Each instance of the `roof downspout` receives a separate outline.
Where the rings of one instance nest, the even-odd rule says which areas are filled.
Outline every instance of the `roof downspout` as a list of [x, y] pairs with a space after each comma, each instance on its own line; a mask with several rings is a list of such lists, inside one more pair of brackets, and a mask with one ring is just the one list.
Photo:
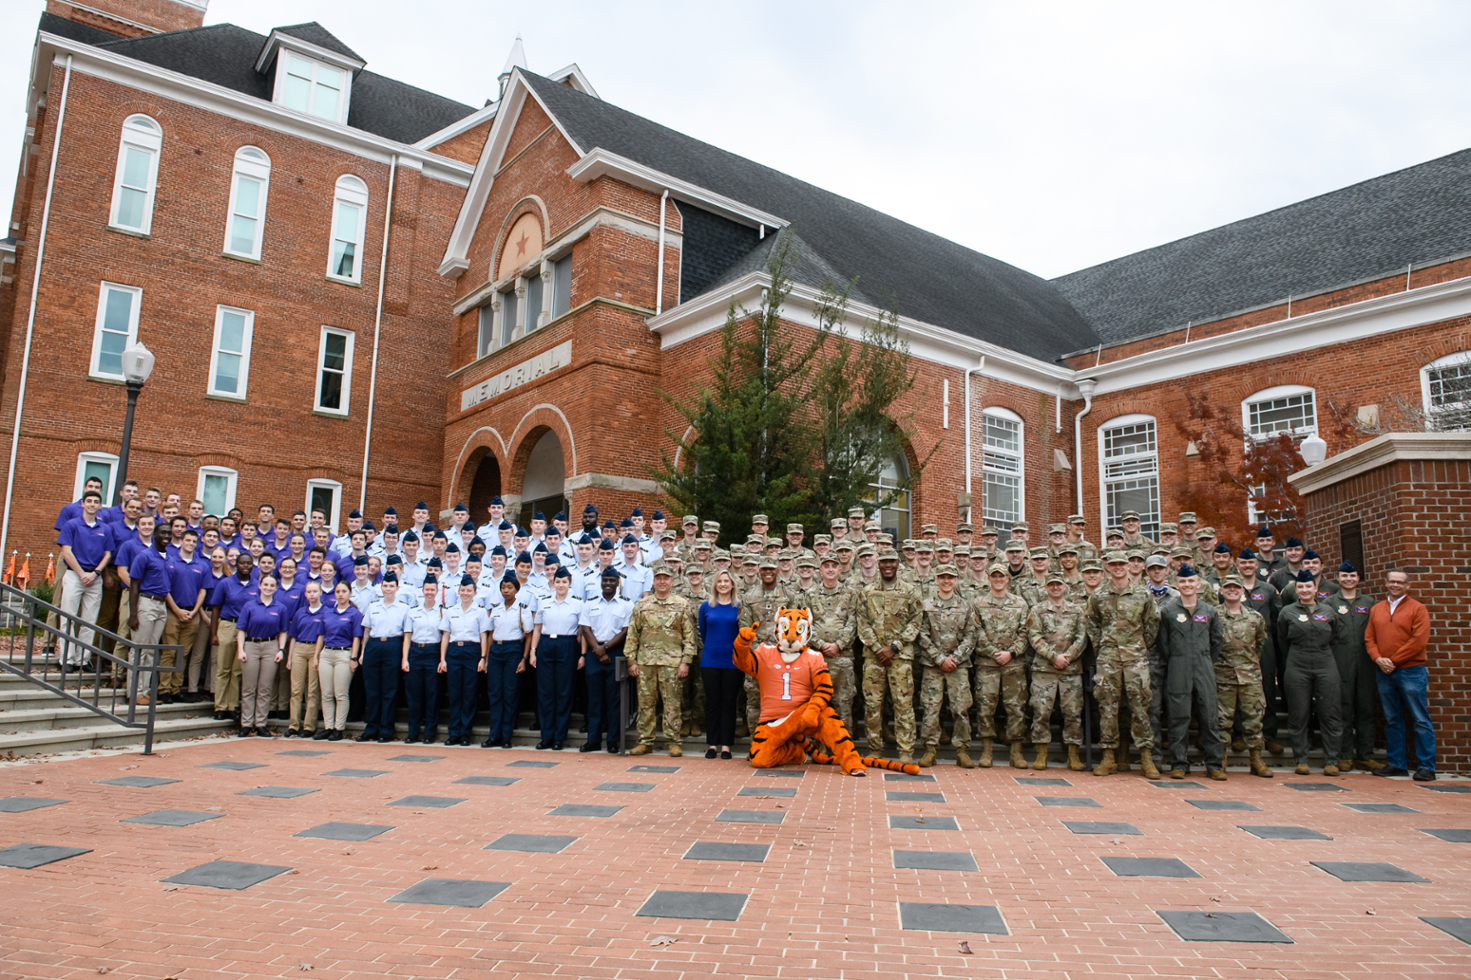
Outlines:
[[22, 364], [9, 460], [3, 519], [0, 523], [0, 554], [3, 554], [8, 534], [19, 440], [28, 378], [28, 371], [38, 299], [38, 290], [43, 261], [61, 137], [68, 97], [73, 58], [69, 53], [66, 59], [62, 93], [57, 113], [52, 152], [37, 247], [37, 261], [34, 269]]
[[[965, 370], [963, 395], [965, 421], [964, 428], [965, 450], [965, 490], [968, 500], [972, 499], [972, 454], [971, 450], [972, 440], [971, 376], [985, 370], [986, 355], [981, 355], [978, 367]], [[973, 504], [968, 504], [966, 512], [966, 523], [972, 523]]]
[[656, 315], [662, 312], [664, 277], [666, 211], [669, 192], [666, 188], [661, 197], [660, 208], [656, 297]]
[[1074, 457], [1076, 461], [1075, 471], [1077, 514], [1085, 514], [1083, 507], [1083, 470], [1081, 464], [1081, 419], [1091, 411], [1092, 398], [1097, 385], [1095, 379], [1084, 379], [1075, 383], [1085, 402], [1083, 410], [1074, 417], [1075, 426]]
[[382, 249], [380, 263], [379, 281], [375, 319], [369, 399], [368, 404], [363, 467], [360, 489], [359, 511], [366, 508], [366, 486], [368, 475], [376, 389], [376, 375], [379, 353], [382, 313], [386, 274], [386, 264], [394, 199], [394, 190], [398, 157], [396, 153], [391, 160]]

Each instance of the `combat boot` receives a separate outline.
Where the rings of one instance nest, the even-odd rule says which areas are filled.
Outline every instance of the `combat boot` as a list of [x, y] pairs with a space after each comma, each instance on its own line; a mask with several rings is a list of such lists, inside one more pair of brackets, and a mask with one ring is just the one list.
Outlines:
[[1385, 768], [1385, 764], [1381, 763], [1376, 760], [1368, 759], [1359, 759], [1354, 761], [1354, 765], [1359, 769], [1372, 772]]
[[1071, 744], [1067, 746], [1067, 753], [1068, 759], [1067, 764], [1067, 768], [1072, 771], [1083, 771], [1084, 765], [1079, 755], [1077, 746]]
[[1280, 754], [1284, 751], [1284, 747], [1280, 742], [1272, 741], [1268, 741], [1265, 745], [1266, 751], [1273, 754]]
[[900, 751], [898, 760], [901, 765], [909, 765], [914, 764], [914, 760], [911, 751]]
[[1336, 765], [1328, 764], [1323, 768], [1323, 775], [1330, 777], [1334, 777], [1340, 775], [1340, 770]]
[[1344, 772], [1351, 771], [1354, 765], [1352, 761], [1347, 759], [1338, 760], [1337, 766], [1340, 772]]
[[1295, 774], [1300, 775], [1306, 775], [1310, 774], [1310, 768], [1306, 762], [1299, 762], [1295, 768]]
[[982, 768], [991, 768], [993, 764], [993, 739], [984, 737], [981, 740], [981, 753], [978, 762], [978, 766]]
[[934, 766], [937, 758], [937, 749], [933, 746], [928, 746], [919, 759], [917, 764], [922, 768], [929, 768]]
[[976, 764], [970, 757], [966, 747], [958, 747], [955, 751], [957, 766], [964, 769], [976, 768]]
[[1044, 770], [1047, 768], [1048, 750], [1048, 743], [1036, 743], [1035, 747], [1036, 751], [1036, 755], [1031, 767], [1035, 770]]
[[1159, 780], [1161, 776], [1152, 759], [1152, 750], [1148, 748], [1140, 748], [1141, 757], [1140, 764], [1141, 771], [1146, 779], [1155, 780]]
[[651, 751], [650, 746], [640, 743], [632, 748], [629, 753], [630, 755], [639, 756], [647, 754]]
[[1246, 749], [1246, 744], [1243, 739], [1237, 738], [1230, 743], [1230, 750], [1240, 753]]
[[1263, 762], [1262, 758], [1261, 749], [1251, 749], [1249, 757], [1249, 761], [1250, 769], [1253, 775], [1265, 778], [1274, 778], [1274, 772]]
[[698, 737], [703, 734], [703, 726], [701, 721], [690, 721], [690, 729], [689, 733], [691, 736]]
[[691, 735], [691, 723], [687, 719], [681, 722], [680, 731], [680, 735], [683, 737], [687, 737]]
[[669, 756], [675, 758], [682, 757], [682, 746], [678, 743], [670, 743], [667, 750]]
[[1021, 769], [1029, 768], [1023, 753], [1021, 741], [1011, 741], [1010, 758], [1010, 764], [1012, 768]]
[[1111, 749], [1102, 749], [1102, 761], [1093, 769], [1093, 775], [1098, 776], [1107, 776], [1116, 772], [1117, 768], [1115, 760], [1115, 750]]
[[1225, 771], [1220, 769], [1208, 769], [1207, 774], [1210, 779], [1217, 781], [1226, 781], [1228, 777]]

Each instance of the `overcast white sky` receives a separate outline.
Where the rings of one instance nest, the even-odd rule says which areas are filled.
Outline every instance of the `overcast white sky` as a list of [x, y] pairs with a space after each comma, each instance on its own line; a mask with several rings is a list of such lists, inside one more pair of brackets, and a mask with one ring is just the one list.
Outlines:
[[[531, 70], [546, 72], [576, 61], [605, 100], [868, 204], [1043, 276], [1054, 276], [1471, 146], [1471, 4], [1458, 2], [980, 3], [746, 1], [741, 3], [442, 0], [413, 4], [383, 0], [211, 0], [207, 23], [232, 22], [264, 34], [274, 26], [316, 19], [366, 59], [370, 69], [477, 106], [496, 94], [496, 77], [517, 34], [523, 37]], [[18, 159], [27, 68], [42, 0], [0, 0], [0, 164], [13, 169]]]

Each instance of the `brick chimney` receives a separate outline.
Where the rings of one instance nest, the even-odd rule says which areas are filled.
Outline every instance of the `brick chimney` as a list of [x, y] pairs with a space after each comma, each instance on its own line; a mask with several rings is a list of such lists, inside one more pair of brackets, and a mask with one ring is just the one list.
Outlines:
[[202, 26], [208, 0], [85, 0], [47, 0], [47, 12], [68, 19], [124, 37], [135, 37]]

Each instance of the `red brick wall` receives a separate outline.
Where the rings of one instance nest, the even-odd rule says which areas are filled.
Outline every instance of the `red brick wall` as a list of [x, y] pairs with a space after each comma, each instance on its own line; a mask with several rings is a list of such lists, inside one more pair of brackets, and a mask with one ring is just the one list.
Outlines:
[[1433, 628], [1426, 657], [1430, 673], [1430, 709], [1437, 736], [1437, 768], [1462, 772], [1471, 770], [1471, 612], [1466, 599], [1471, 593], [1471, 531], [1465, 516], [1471, 513], [1471, 460], [1452, 461], [1398, 461], [1304, 496], [1306, 520], [1312, 543], [1324, 558], [1326, 568], [1340, 563], [1339, 534], [1341, 524], [1356, 520], [1362, 521], [1366, 589], [1381, 599], [1386, 571], [1399, 567], [1411, 573], [1411, 593], [1427, 606]]

